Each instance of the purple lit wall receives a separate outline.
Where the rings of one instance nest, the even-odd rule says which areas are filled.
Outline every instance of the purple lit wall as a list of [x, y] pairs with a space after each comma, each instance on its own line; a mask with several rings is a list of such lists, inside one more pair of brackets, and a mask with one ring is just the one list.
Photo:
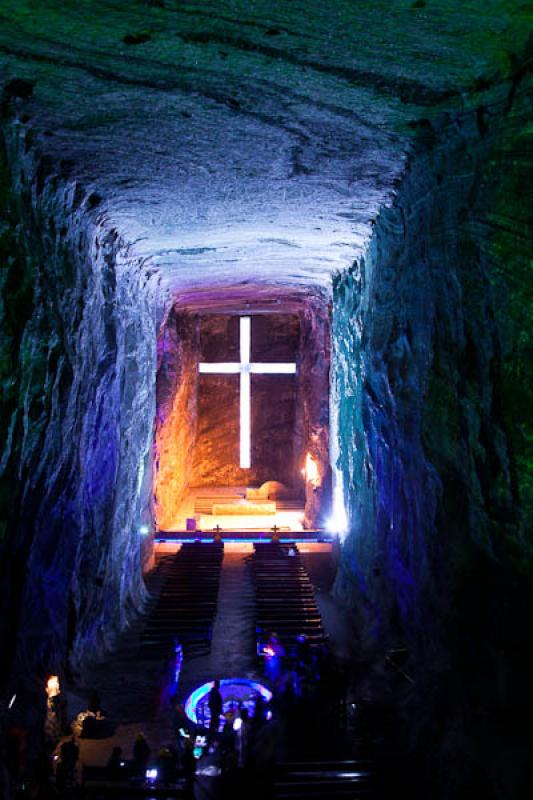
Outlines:
[[15, 646], [20, 670], [63, 670], [68, 649], [73, 668], [85, 657], [102, 653], [146, 598], [141, 574], [147, 544], [139, 534], [140, 523], [150, 521], [151, 443], [155, 403], [155, 370], [156, 316], [153, 288], [142, 269], [142, 260], [132, 258], [116, 231], [109, 226], [104, 205], [80, 184], [66, 182], [67, 175], [33, 152], [28, 128], [14, 128], [7, 142], [10, 164], [18, 166], [12, 175], [23, 223], [18, 244], [39, 277], [34, 286], [33, 313], [20, 342], [23, 354], [20, 398], [12, 416], [13, 437], [10, 455], [21, 491], [17, 536], [6, 540], [3, 561], [11, 570], [1, 588], [6, 593], [4, 626], [17, 616], [22, 634]]

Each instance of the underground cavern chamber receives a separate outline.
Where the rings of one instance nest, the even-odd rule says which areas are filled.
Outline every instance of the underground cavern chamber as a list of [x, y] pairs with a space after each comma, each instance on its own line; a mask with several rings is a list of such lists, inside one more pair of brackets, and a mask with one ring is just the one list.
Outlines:
[[[525, 755], [533, 706], [529, 622], [532, 604], [531, 503], [531, 131], [530, 19], [524, 3], [420, 2], [252, 4], [147, 2], [29, 3], [4, 2], [0, 34], [1, 140], [0, 161], [1, 346], [0, 711], [36, 743], [46, 709], [46, 679], [57, 675], [61, 686], [77, 686], [81, 672], [111, 654], [146, 617], [161, 534], [173, 531], [224, 529], [231, 514], [212, 513], [219, 491], [231, 507], [249, 498], [271, 514], [272, 497], [252, 496], [266, 481], [284, 484], [280, 504], [297, 508], [304, 534], [333, 522], [335, 579], [327, 597], [346, 610], [353, 625], [351, 668], [360, 696], [388, 706], [395, 724], [391, 747], [411, 759], [429, 797], [518, 796], [529, 779]], [[250, 363], [295, 365], [294, 374], [249, 374], [250, 424], [247, 430], [241, 326], [250, 319]], [[265, 533], [285, 524], [264, 514]]]

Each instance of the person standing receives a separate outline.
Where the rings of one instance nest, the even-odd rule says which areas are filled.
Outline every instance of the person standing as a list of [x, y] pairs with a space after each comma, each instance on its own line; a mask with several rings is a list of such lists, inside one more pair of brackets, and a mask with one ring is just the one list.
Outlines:
[[107, 764], [107, 774], [109, 779], [114, 781], [120, 779], [124, 774], [124, 767], [125, 763], [123, 760], [122, 748], [119, 746], [114, 746]]
[[87, 710], [95, 715], [103, 715], [102, 706], [99, 694], [96, 690], [93, 690], [89, 697]]
[[190, 736], [184, 740], [184, 748], [182, 756], [182, 770], [185, 781], [185, 796], [186, 800], [193, 800], [194, 792], [194, 785], [196, 765], [196, 760], [194, 756], [193, 742]]
[[147, 767], [151, 752], [150, 747], [144, 735], [144, 733], [140, 732], [135, 741], [133, 748], [133, 767], [136, 775], [144, 776]]
[[60, 752], [60, 759], [56, 774], [57, 784], [60, 791], [74, 788], [78, 781], [78, 770], [77, 770], [79, 754], [79, 746], [77, 745], [75, 736], [73, 736], [61, 745]]
[[269, 636], [265, 650], [266, 657], [265, 668], [265, 676], [275, 685], [282, 675], [283, 660], [285, 656], [285, 650], [277, 634], [273, 631]]
[[213, 686], [208, 696], [208, 704], [210, 715], [209, 733], [211, 740], [218, 733], [223, 706], [222, 696], [220, 690], [220, 680], [216, 679]]
[[240, 768], [245, 768], [248, 762], [251, 727], [251, 722], [249, 718], [249, 714], [247, 708], [242, 708], [240, 711], [239, 724], [237, 727], [236, 747], [237, 753], [237, 766]]

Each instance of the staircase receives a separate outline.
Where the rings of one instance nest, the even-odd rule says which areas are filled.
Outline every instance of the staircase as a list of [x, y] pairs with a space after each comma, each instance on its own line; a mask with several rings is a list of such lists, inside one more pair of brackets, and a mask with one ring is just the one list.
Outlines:
[[267, 542], [254, 544], [254, 552], [251, 563], [255, 592], [257, 651], [261, 652], [270, 632], [275, 631], [288, 652], [294, 646], [299, 635], [305, 635], [310, 645], [319, 644], [325, 642], [325, 634], [314, 594], [314, 590], [296, 543], [288, 544]]
[[335, 800], [339, 799], [353, 800], [378, 798], [377, 780], [372, 768], [371, 762], [363, 760], [342, 760], [338, 761], [288, 762], [278, 765], [272, 796], [273, 800]]
[[[312, 642], [324, 642], [324, 633], [312, 594], [312, 588], [300, 554], [288, 556], [289, 546], [270, 543], [256, 543], [253, 556], [246, 556], [241, 552], [225, 552], [222, 543], [185, 543], [177, 554], [160, 556], [155, 569], [146, 576], [146, 585], [153, 598], [148, 616], [139, 632], [140, 648], [134, 655], [142, 664], [156, 663], [171, 654], [177, 640], [183, 646], [191, 687], [207, 679], [217, 674], [242, 676], [255, 666], [254, 609], [260, 626], [259, 637], [267, 630], [276, 629], [287, 647], [292, 647], [298, 632], [306, 631]], [[278, 800], [384, 800], [384, 781], [378, 778], [371, 760], [352, 756], [361, 749], [351, 738], [348, 752], [345, 739], [336, 735], [331, 723], [319, 721], [315, 729], [306, 723], [292, 735], [285, 761], [277, 765], [271, 782], [260, 775], [251, 777], [262, 799]], [[85, 784], [82, 796], [92, 800], [128, 800], [135, 798], [187, 798], [182, 778], [167, 786], [131, 782], [127, 766], [123, 778], [110, 780], [104, 767], [90, 767], [85, 770]], [[230, 795], [238, 800], [255, 796], [236, 793]], [[380, 775], [390, 773], [380, 767]], [[306, 747], [307, 737], [313, 746]]]
[[154, 573], [148, 577], [147, 586], [149, 590], [159, 589], [142, 632], [140, 646], [140, 657], [166, 657], [172, 652], [177, 642], [182, 645], [185, 656], [205, 654], [209, 651], [214, 617], [216, 612], [220, 573], [223, 556], [223, 543], [184, 543], [176, 554], [161, 559]]

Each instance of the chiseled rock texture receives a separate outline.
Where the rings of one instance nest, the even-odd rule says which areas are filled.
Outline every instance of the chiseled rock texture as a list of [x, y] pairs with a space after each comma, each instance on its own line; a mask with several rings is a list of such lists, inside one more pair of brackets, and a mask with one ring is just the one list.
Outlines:
[[532, 650], [527, 633], [533, 598], [531, 474], [533, 388], [530, 359], [532, 350], [531, 215], [532, 202], [531, 79], [524, 69], [514, 82], [494, 89], [487, 104], [476, 112], [446, 116], [432, 124], [425, 123], [394, 205], [380, 213], [366, 256], [334, 283], [334, 401], [339, 403], [339, 459], [352, 527], [344, 545], [336, 589], [340, 597], [353, 604], [360, 623], [362, 650], [372, 659], [388, 648], [405, 646], [410, 654], [403, 666], [415, 684], [404, 683], [402, 706], [413, 740], [438, 778], [441, 796], [468, 796], [480, 782], [525, 797], [527, 762], [521, 738], [533, 711]]
[[5, 660], [15, 652], [18, 674], [64, 671], [68, 656], [74, 669], [82, 658], [98, 656], [143, 603], [146, 592], [142, 581], [143, 541], [138, 530], [143, 519], [149, 520], [150, 457], [155, 395], [153, 378], [156, 354], [154, 289], [138, 258], [131, 258], [126, 245], [98, 209], [99, 197], [61, 174], [60, 167], [33, 152], [29, 129], [18, 125], [4, 141], [4, 156], [12, 167], [11, 193], [8, 172], [4, 166], [2, 190], [3, 303], [2, 374], [4, 392], [2, 414], [7, 435], [2, 448], [3, 487], [1, 559], [2, 655]]
[[0, 81], [24, 80], [34, 87], [22, 110], [45, 140], [40, 145], [51, 158], [72, 160], [72, 174], [86, 185], [96, 186], [110, 220], [137, 256], [148, 256], [170, 291], [180, 292], [186, 287], [254, 280], [272, 285], [329, 286], [331, 275], [361, 255], [371, 232], [370, 224], [382, 205], [390, 203], [402, 175], [415, 121], [439, 109], [469, 105], [472, 89], [513, 71], [513, 53], [522, 50], [531, 24], [525, 0], [343, 0], [274, 3], [269, 0], [206, 0], [200, 4], [175, 0], [85, 0], [66, 6], [63, 0], [3, 0], [0, 31]]
[[159, 530], [171, 530], [178, 515], [179, 508], [191, 477], [197, 429], [198, 355], [198, 323], [196, 318], [183, 314], [179, 314], [172, 308], [162, 328], [158, 341], [158, 352], [154, 454], [154, 482], [155, 520]]
[[[334, 275], [332, 319], [335, 478], [343, 483], [351, 523], [336, 591], [357, 612], [363, 656], [378, 665], [391, 644], [408, 647], [406, 671], [416, 682], [401, 704], [413, 745], [430, 751], [433, 777], [454, 800], [479, 776], [518, 795], [524, 765], [511, 757], [510, 708], [520, 753], [522, 724], [532, 718], [529, 635], [532, 480], [531, 251], [530, 4], [522, 0], [290, 0], [207, 0], [201, 4], [169, 0], [3, 0], [0, 16], [0, 74], [2, 133], [0, 184], [1, 319], [1, 447], [0, 658], [4, 676], [23, 672], [37, 677], [103, 651], [143, 603], [142, 565], [151, 554], [138, 525], [152, 521], [152, 464], [164, 468], [165, 439], [153, 442], [156, 391], [173, 426], [188, 405], [175, 391], [181, 356], [157, 357], [157, 339], [172, 308], [198, 303], [265, 303], [276, 300], [319, 303], [308, 324], [325, 337]], [[322, 466], [328, 449], [327, 404], [313, 398], [298, 437], [312, 436]], [[322, 387], [328, 364], [325, 355], [307, 370]], [[317, 513], [317, 497], [308, 497], [308, 516]]]
[[301, 378], [298, 384], [299, 394], [297, 398], [297, 407], [303, 411], [298, 414], [295, 435], [296, 443], [300, 438], [302, 458], [309, 452], [317, 468], [318, 474], [317, 486], [306, 480], [305, 491], [305, 508], [304, 523], [307, 528], [324, 527], [331, 514], [330, 423], [329, 391], [330, 381], [330, 362], [331, 344], [330, 340], [331, 312], [330, 298], [318, 293], [304, 304], [300, 318], [302, 334], [300, 348], [300, 362]]

